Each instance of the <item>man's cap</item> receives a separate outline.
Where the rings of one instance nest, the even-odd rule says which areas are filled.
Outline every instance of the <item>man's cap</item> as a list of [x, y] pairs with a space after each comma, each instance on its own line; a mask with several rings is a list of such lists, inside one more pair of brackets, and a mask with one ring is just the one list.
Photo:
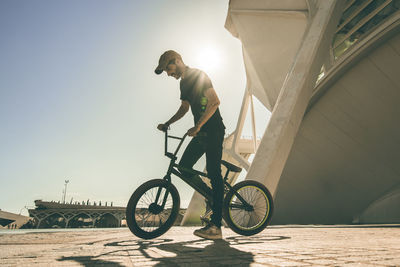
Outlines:
[[175, 51], [171, 50], [169, 50], [165, 52], [160, 56], [159, 63], [156, 69], [155, 68], [155, 73], [158, 75], [162, 73], [166, 68], [168, 64], [170, 61], [178, 58], [178, 59], [182, 60], [181, 55]]

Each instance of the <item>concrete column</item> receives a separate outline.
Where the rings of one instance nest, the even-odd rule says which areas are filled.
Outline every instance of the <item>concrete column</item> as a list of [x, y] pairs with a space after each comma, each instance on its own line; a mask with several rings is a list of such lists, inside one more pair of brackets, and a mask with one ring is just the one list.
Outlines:
[[311, 97], [318, 74], [325, 57], [323, 55], [329, 51], [332, 38], [343, 8], [345, 1], [341, 0], [337, 1], [318, 0], [315, 14], [310, 20], [308, 28], [298, 52], [295, 61], [282, 87], [268, 125], [247, 176], [246, 179], [257, 180], [265, 184], [272, 194], [275, 196], [279, 180], [301, 122], [305, 111]]

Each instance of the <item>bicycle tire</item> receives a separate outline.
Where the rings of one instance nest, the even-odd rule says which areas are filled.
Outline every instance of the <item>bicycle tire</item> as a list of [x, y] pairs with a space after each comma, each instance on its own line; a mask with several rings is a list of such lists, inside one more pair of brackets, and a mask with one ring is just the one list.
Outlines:
[[[152, 239], [160, 236], [169, 230], [176, 220], [180, 207], [180, 199], [178, 191], [174, 185], [162, 179], [154, 179], [146, 182], [137, 188], [130, 198], [126, 210], [126, 218], [128, 226], [131, 232], [138, 237], [145, 239]], [[163, 197], [167, 191], [168, 188], [168, 194], [166, 204], [167, 206], [160, 210], [162, 201]], [[161, 196], [159, 199], [158, 203], [155, 203], [155, 196], [161, 187]], [[157, 208], [157, 212], [153, 210]]]
[[[273, 200], [271, 195], [267, 188], [262, 184], [256, 181], [249, 180], [245, 180], [233, 186], [232, 190], [228, 192], [224, 200], [223, 208], [224, 218], [228, 226], [235, 232], [241, 235], [250, 236], [258, 233], [265, 229], [270, 222], [273, 212]], [[243, 205], [241, 208], [242, 201], [233, 193], [236, 191], [255, 209], [252, 211], [246, 211]]]

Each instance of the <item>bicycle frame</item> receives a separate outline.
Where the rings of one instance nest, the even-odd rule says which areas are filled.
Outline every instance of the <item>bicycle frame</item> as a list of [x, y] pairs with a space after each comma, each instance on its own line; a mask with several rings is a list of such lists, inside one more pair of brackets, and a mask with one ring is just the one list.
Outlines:
[[[195, 176], [197, 175], [205, 177], [208, 179], [212, 179], [205, 173], [192, 169], [188, 169], [183, 167], [176, 163], [177, 155], [184, 141], [187, 136], [187, 133], [180, 137], [169, 135], [167, 129], [165, 132], [165, 136], [164, 155], [171, 159], [166, 175], [162, 178], [171, 184], [171, 174], [173, 174], [180, 178], [197, 191], [211, 203], [212, 203], [213, 199], [211, 190], [204, 182], [200, 183], [195, 182], [202, 179]], [[228, 189], [233, 191], [235, 195], [242, 203], [241, 205], [237, 203], [237, 207], [243, 207], [247, 210], [252, 209], [251, 205], [246, 202], [240, 194], [233, 190], [231, 185], [226, 181], [230, 170], [227, 170], [224, 176], [224, 184]], [[180, 141], [174, 153], [168, 152], [168, 138], [176, 139]], [[183, 169], [185, 172], [193, 174], [193, 177], [189, 178], [180, 172], [179, 169]], [[164, 208], [168, 195], [168, 189], [164, 196], [162, 204], [162, 208]], [[155, 203], [159, 203], [158, 202], [161, 192], [161, 187], [157, 193]]]
[[[171, 159], [166, 175], [165, 174], [164, 179], [171, 182], [171, 173], [183, 180], [207, 199], [212, 200], [211, 192], [206, 192], [211, 190], [204, 184], [195, 183], [198, 178], [194, 175], [198, 175], [209, 178], [206, 173], [202, 172], [192, 169], [188, 169], [183, 167], [176, 163], [177, 157], [176, 156], [180, 149], [183, 143], [187, 136], [187, 133], [180, 137], [169, 135], [167, 131], [165, 131], [165, 148], [164, 155]], [[168, 138], [176, 139], [180, 141], [174, 153], [168, 152]], [[187, 178], [187, 176], [181, 173], [182, 168], [187, 173], [192, 174], [193, 178]]]

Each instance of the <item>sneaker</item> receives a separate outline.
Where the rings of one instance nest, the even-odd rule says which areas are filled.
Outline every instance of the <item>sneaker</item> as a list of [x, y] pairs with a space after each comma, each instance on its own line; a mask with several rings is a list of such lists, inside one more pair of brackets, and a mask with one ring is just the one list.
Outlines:
[[215, 240], [216, 239], [222, 239], [222, 233], [221, 228], [218, 227], [212, 224], [208, 224], [208, 225], [200, 229], [198, 229], [194, 231], [194, 235], [207, 239]]

